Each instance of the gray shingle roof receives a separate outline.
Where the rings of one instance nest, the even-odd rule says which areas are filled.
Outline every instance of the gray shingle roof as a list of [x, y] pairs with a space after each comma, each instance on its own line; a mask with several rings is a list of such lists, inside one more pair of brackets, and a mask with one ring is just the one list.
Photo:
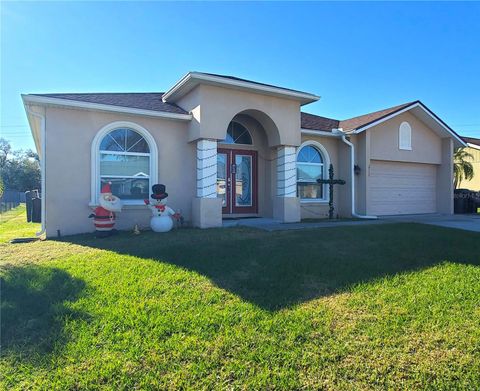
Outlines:
[[480, 138], [468, 137], [460, 137], [462, 138], [464, 142], [472, 144], [479, 146], [480, 146]]
[[339, 128], [339, 121], [337, 120], [324, 117], [308, 113], [301, 112], [301, 128], [306, 129], [327, 131], [331, 132], [333, 128], [334, 129]]
[[[163, 92], [158, 93], [62, 93], [32, 94], [30, 95], [91, 103], [133, 108], [178, 114], [189, 114], [174, 103], [167, 103], [162, 101]], [[418, 102], [419, 101], [415, 101], [356, 117], [344, 120], [338, 120], [303, 112], [301, 112], [301, 126], [303, 129], [327, 131], [330, 132], [334, 129], [339, 128], [346, 130], [352, 130], [357, 129]], [[243, 80], [229, 76], [214, 75], [227, 78]]]
[[385, 117], [401, 110], [420, 101], [414, 101], [392, 107], [378, 111], [351, 118], [349, 119], [340, 121], [340, 127], [344, 130], [355, 130], [359, 128], [367, 125]]
[[52, 93], [50, 94], [33, 94], [31, 95], [46, 97], [93, 103], [141, 109], [179, 114], [188, 114], [187, 112], [175, 104], [162, 102], [163, 93]]

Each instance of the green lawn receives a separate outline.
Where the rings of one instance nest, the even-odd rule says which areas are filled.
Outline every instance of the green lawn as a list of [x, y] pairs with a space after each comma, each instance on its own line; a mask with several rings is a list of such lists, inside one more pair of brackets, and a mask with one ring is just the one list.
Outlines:
[[[23, 244], [0, 244], [2, 275], [2, 321], [1, 382], [4, 389], [126, 389], [332, 389], [336, 390], [389, 389], [474, 390], [480, 387], [480, 234], [413, 224], [389, 224], [275, 232], [236, 228], [203, 230], [183, 229], [166, 234], [142, 233], [139, 237], [125, 232], [113, 238], [96, 240], [90, 235], [66, 237], [61, 241], [48, 241]], [[15, 226], [7, 222], [0, 225], [1, 238], [18, 237]]]
[[40, 224], [31, 223], [27, 223], [26, 216], [26, 209], [24, 204], [19, 205], [21, 206], [4, 213], [0, 213], [0, 243], [4, 243], [14, 238], [35, 237], [36, 232], [40, 231]]

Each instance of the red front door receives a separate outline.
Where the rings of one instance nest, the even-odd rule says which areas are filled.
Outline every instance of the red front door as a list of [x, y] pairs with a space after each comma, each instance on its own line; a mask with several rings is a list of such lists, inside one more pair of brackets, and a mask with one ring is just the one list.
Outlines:
[[257, 151], [225, 149], [218, 149], [217, 154], [217, 191], [218, 197], [223, 198], [222, 214], [231, 214], [254, 213], [258, 213], [257, 202]]

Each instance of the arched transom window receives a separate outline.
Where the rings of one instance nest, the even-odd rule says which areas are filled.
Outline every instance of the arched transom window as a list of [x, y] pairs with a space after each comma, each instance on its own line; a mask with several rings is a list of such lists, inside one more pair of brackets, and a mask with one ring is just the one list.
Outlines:
[[326, 198], [324, 192], [325, 186], [317, 183], [317, 179], [323, 179], [325, 174], [325, 160], [319, 149], [313, 145], [306, 145], [301, 147], [297, 155], [297, 196], [304, 200], [322, 200]]
[[100, 190], [103, 184], [111, 181], [112, 192], [126, 203], [138, 203], [149, 197], [149, 191], [156, 177], [156, 148], [152, 137], [145, 131], [126, 126], [117, 127], [113, 125], [103, 129], [96, 138], [92, 147], [95, 158], [93, 177], [95, 181], [95, 193], [91, 196], [94, 204], [98, 198]]
[[227, 134], [226, 139], [221, 142], [227, 144], [237, 144], [252, 145], [252, 139], [250, 134], [248, 130], [244, 126], [237, 122], [231, 121], [227, 129]]

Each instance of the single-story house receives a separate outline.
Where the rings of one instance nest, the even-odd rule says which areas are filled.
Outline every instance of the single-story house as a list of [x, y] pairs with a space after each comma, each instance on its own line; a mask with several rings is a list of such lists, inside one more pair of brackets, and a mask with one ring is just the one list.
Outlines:
[[341, 217], [453, 212], [453, 179], [452, 158], [454, 149], [466, 144], [445, 122], [418, 100], [346, 120], [338, 120], [302, 112], [301, 107], [320, 99], [314, 94], [228, 76], [190, 71], [165, 93], [70, 93], [21, 95], [41, 162], [42, 178], [42, 221], [47, 237], [93, 231], [93, 225], [88, 216], [97, 205], [102, 183], [111, 182], [112, 190], [124, 203], [123, 211], [118, 215], [117, 228], [147, 227], [151, 213], [144, 204], [154, 183], [164, 184], [169, 194], [168, 205], [183, 216], [193, 227], [221, 227], [223, 218], [255, 216], [269, 217], [284, 222], [297, 222], [304, 218], [319, 218], [328, 216], [329, 186], [315, 182], [320, 178], [328, 178], [329, 164], [333, 165], [335, 177], [346, 181], [345, 185], [336, 185], [333, 196], [337, 214]]
[[474, 158], [469, 162], [473, 165], [474, 176], [471, 180], [467, 180], [463, 179], [458, 186], [459, 189], [467, 189], [475, 191], [480, 191], [480, 138], [466, 137], [462, 137], [463, 141], [467, 144], [465, 151], [471, 154]]

